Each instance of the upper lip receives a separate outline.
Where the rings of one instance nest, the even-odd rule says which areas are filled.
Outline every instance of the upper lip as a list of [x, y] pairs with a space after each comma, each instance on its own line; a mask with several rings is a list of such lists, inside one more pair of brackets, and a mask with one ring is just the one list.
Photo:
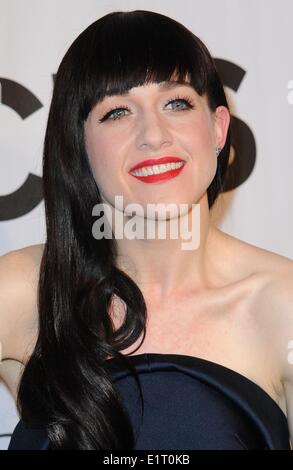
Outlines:
[[133, 171], [146, 166], [149, 166], [161, 164], [175, 162], [184, 161], [183, 159], [178, 157], [172, 156], [166, 156], [162, 157], [156, 157], [142, 161], [136, 165], [131, 168], [130, 168], [129, 172]]

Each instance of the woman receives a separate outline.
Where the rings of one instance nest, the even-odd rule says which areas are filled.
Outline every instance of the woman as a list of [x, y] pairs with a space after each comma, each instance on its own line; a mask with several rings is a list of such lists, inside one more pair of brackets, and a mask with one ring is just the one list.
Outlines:
[[[57, 73], [45, 138], [43, 172], [47, 230], [47, 243], [2, 256], [1, 267], [3, 297], [10, 312], [17, 310], [9, 292], [7, 272], [14, 280], [29, 277], [32, 287], [30, 301], [19, 286], [17, 297], [25, 312], [12, 331], [11, 325], [16, 313], [2, 319], [4, 327], [3, 358], [17, 360], [25, 365], [17, 394], [20, 419], [12, 437], [9, 449], [290, 449], [288, 424], [293, 418], [288, 399], [293, 376], [287, 357], [288, 332], [293, 325], [290, 304], [291, 260], [230, 237], [211, 223], [210, 211], [223, 188], [230, 150], [230, 115], [223, 87], [210, 54], [198, 38], [178, 22], [158, 13], [137, 10], [130, 12], [113, 12], [99, 19], [78, 36], [63, 58]], [[183, 249], [184, 233], [163, 238], [117, 236], [116, 229], [126, 229], [131, 219], [131, 203], [139, 205], [138, 225], [145, 235], [145, 226], [153, 220], [158, 226], [185, 219], [192, 234], [199, 235], [199, 244], [191, 249]], [[115, 233], [115, 237], [102, 236], [95, 223], [93, 207], [102, 203], [108, 206], [103, 226]], [[146, 210], [150, 204], [174, 205], [168, 213], [148, 214]], [[198, 207], [200, 219], [192, 217]], [[185, 204], [179, 216], [175, 209]]]

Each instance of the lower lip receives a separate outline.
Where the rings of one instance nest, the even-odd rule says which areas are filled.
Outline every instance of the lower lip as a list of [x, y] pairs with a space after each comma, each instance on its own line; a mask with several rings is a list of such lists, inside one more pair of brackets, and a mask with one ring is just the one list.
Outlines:
[[181, 172], [185, 165], [185, 162], [182, 166], [176, 169], [170, 170], [166, 172], [159, 174], [155, 175], [141, 176], [134, 175], [130, 173], [131, 175], [132, 176], [141, 181], [145, 183], [154, 183], [171, 179], [176, 177]]

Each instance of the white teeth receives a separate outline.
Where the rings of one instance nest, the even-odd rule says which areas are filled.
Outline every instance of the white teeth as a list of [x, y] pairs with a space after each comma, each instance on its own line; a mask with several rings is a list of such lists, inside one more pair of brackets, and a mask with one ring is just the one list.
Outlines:
[[172, 170], [177, 169], [183, 166], [184, 162], [173, 162], [171, 163], [163, 164], [144, 167], [133, 171], [130, 173], [136, 176], [146, 176], [155, 174], [159, 174]]

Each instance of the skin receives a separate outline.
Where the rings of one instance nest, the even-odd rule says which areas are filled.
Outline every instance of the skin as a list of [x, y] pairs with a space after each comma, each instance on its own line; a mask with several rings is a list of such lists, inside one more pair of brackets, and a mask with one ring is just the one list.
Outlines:
[[[293, 272], [292, 260], [244, 242], [224, 233], [212, 224], [207, 201], [207, 189], [215, 174], [217, 162], [215, 147], [224, 147], [230, 116], [226, 107], [219, 107], [214, 114], [209, 109], [206, 97], [201, 97], [188, 87], [179, 87], [171, 91], [160, 89], [156, 83], [143, 87], [133, 88], [127, 97], [109, 97], [94, 107], [85, 124], [86, 147], [93, 174], [104, 201], [111, 205], [113, 213], [120, 209], [114, 208], [114, 197], [118, 194], [123, 195], [125, 204], [138, 201], [144, 208], [151, 202], [200, 204], [200, 246], [192, 251], [181, 250], [181, 239], [149, 240], [117, 240], [119, 251], [118, 266], [131, 275], [142, 291], [148, 308], [147, 332], [144, 343], [140, 346], [141, 338], [122, 353], [131, 354], [136, 346], [139, 353], [148, 352], [174, 353], [201, 357], [233, 369], [256, 383], [276, 401], [287, 416], [292, 441], [293, 431], [293, 365], [288, 362], [288, 341], [293, 340], [292, 287]], [[36, 245], [17, 250], [0, 257], [0, 303], [2, 307], [0, 318], [0, 329], [4, 360], [0, 366], [0, 373], [16, 397], [16, 388], [19, 378], [19, 364], [26, 364], [35, 344], [38, 330], [37, 287], [40, 263], [44, 245]], [[152, 156], [169, 155], [176, 155], [186, 160], [186, 166], [179, 176], [171, 180], [154, 184], [144, 184], [128, 174], [128, 170], [137, 163]], [[128, 106], [130, 111], [118, 111], [122, 119], [98, 122], [109, 109], [116, 106], [121, 107]], [[123, 320], [124, 306], [115, 298], [112, 312], [115, 328]], [[188, 110], [183, 102], [165, 104], [182, 93], [184, 97], [189, 96], [195, 107]]]
[[[195, 203], [200, 204], [200, 246], [195, 250], [182, 250], [182, 238], [172, 239], [141, 239], [129, 240], [125, 237], [117, 240], [120, 266], [134, 278], [148, 299], [163, 309], [167, 298], [174, 300], [192, 290], [202, 290], [215, 283], [215, 247], [217, 232], [211, 224], [206, 191], [214, 177], [217, 166], [216, 146], [223, 148], [226, 139], [230, 118], [228, 109], [220, 105], [214, 113], [210, 111], [206, 96], [201, 96], [191, 87], [182, 84], [171, 90], [162, 90], [157, 83], [131, 88], [129, 95], [120, 97], [109, 96], [95, 106], [85, 122], [85, 136], [87, 152], [92, 170], [103, 200], [111, 206], [112, 214], [119, 210], [114, 203], [115, 195], [123, 195], [124, 203], [139, 203], [146, 210], [147, 203], [163, 203], [188, 204], [189, 209]], [[182, 172], [175, 178], [155, 184], [145, 184], [128, 174], [128, 169], [151, 156], [173, 155], [184, 159], [186, 164]], [[130, 112], [125, 110], [119, 112], [120, 119], [109, 118], [103, 122], [98, 122], [111, 107], [130, 107]], [[181, 101], [165, 104], [176, 96], [188, 96], [195, 109], [190, 109]], [[187, 216], [191, 225], [191, 210]], [[129, 219], [124, 216], [124, 223]]]
[[[148, 352], [175, 352], [208, 358], [236, 370], [260, 385], [277, 401], [284, 412], [289, 412], [288, 420], [292, 436], [292, 402], [289, 398], [293, 373], [288, 368], [284, 340], [280, 342], [280, 336], [272, 341], [271, 330], [264, 338], [263, 327], [268, 332], [268, 309], [264, 310], [265, 318], [259, 312], [259, 306], [268, 296], [276, 275], [265, 266], [265, 261], [271, 260], [271, 267], [280, 261], [285, 280], [292, 271], [292, 264], [288, 260], [255, 248], [250, 249], [245, 243], [240, 246], [213, 225], [207, 201], [207, 189], [214, 177], [217, 165], [216, 147], [223, 147], [226, 139], [230, 118], [227, 108], [220, 106], [213, 113], [209, 108], [206, 96], [199, 96], [195, 90], [183, 85], [176, 88], [176, 97], [187, 96], [194, 105], [192, 110], [183, 105], [179, 110], [165, 104], [174, 98], [175, 93], [161, 89], [156, 83], [143, 86], [132, 88], [127, 96], [107, 97], [95, 106], [85, 122], [85, 135], [86, 147], [91, 168], [103, 200], [110, 206], [113, 215], [121, 209], [114, 206], [114, 195], [123, 195], [125, 205], [132, 202], [139, 203], [145, 210], [147, 203], [187, 203], [189, 208], [194, 203], [200, 204], [200, 245], [195, 251], [185, 251], [181, 249], [181, 239], [118, 239], [118, 266], [130, 275], [142, 290], [148, 309], [148, 329], [143, 345], [139, 342], [122, 352], [128, 354]], [[128, 169], [151, 156], [177, 155], [187, 161], [186, 167], [176, 178], [154, 184], [145, 184], [128, 175]], [[115, 326], [121, 324], [125, 308], [116, 301], [112, 309]], [[121, 118], [100, 121], [110, 109], [126, 107], [130, 110], [113, 111]], [[279, 355], [267, 354], [272, 344], [276, 344]], [[281, 304], [281, 298], [275, 293], [274, 299]], [[123, 224], [129, 219], [124, 216]]]

